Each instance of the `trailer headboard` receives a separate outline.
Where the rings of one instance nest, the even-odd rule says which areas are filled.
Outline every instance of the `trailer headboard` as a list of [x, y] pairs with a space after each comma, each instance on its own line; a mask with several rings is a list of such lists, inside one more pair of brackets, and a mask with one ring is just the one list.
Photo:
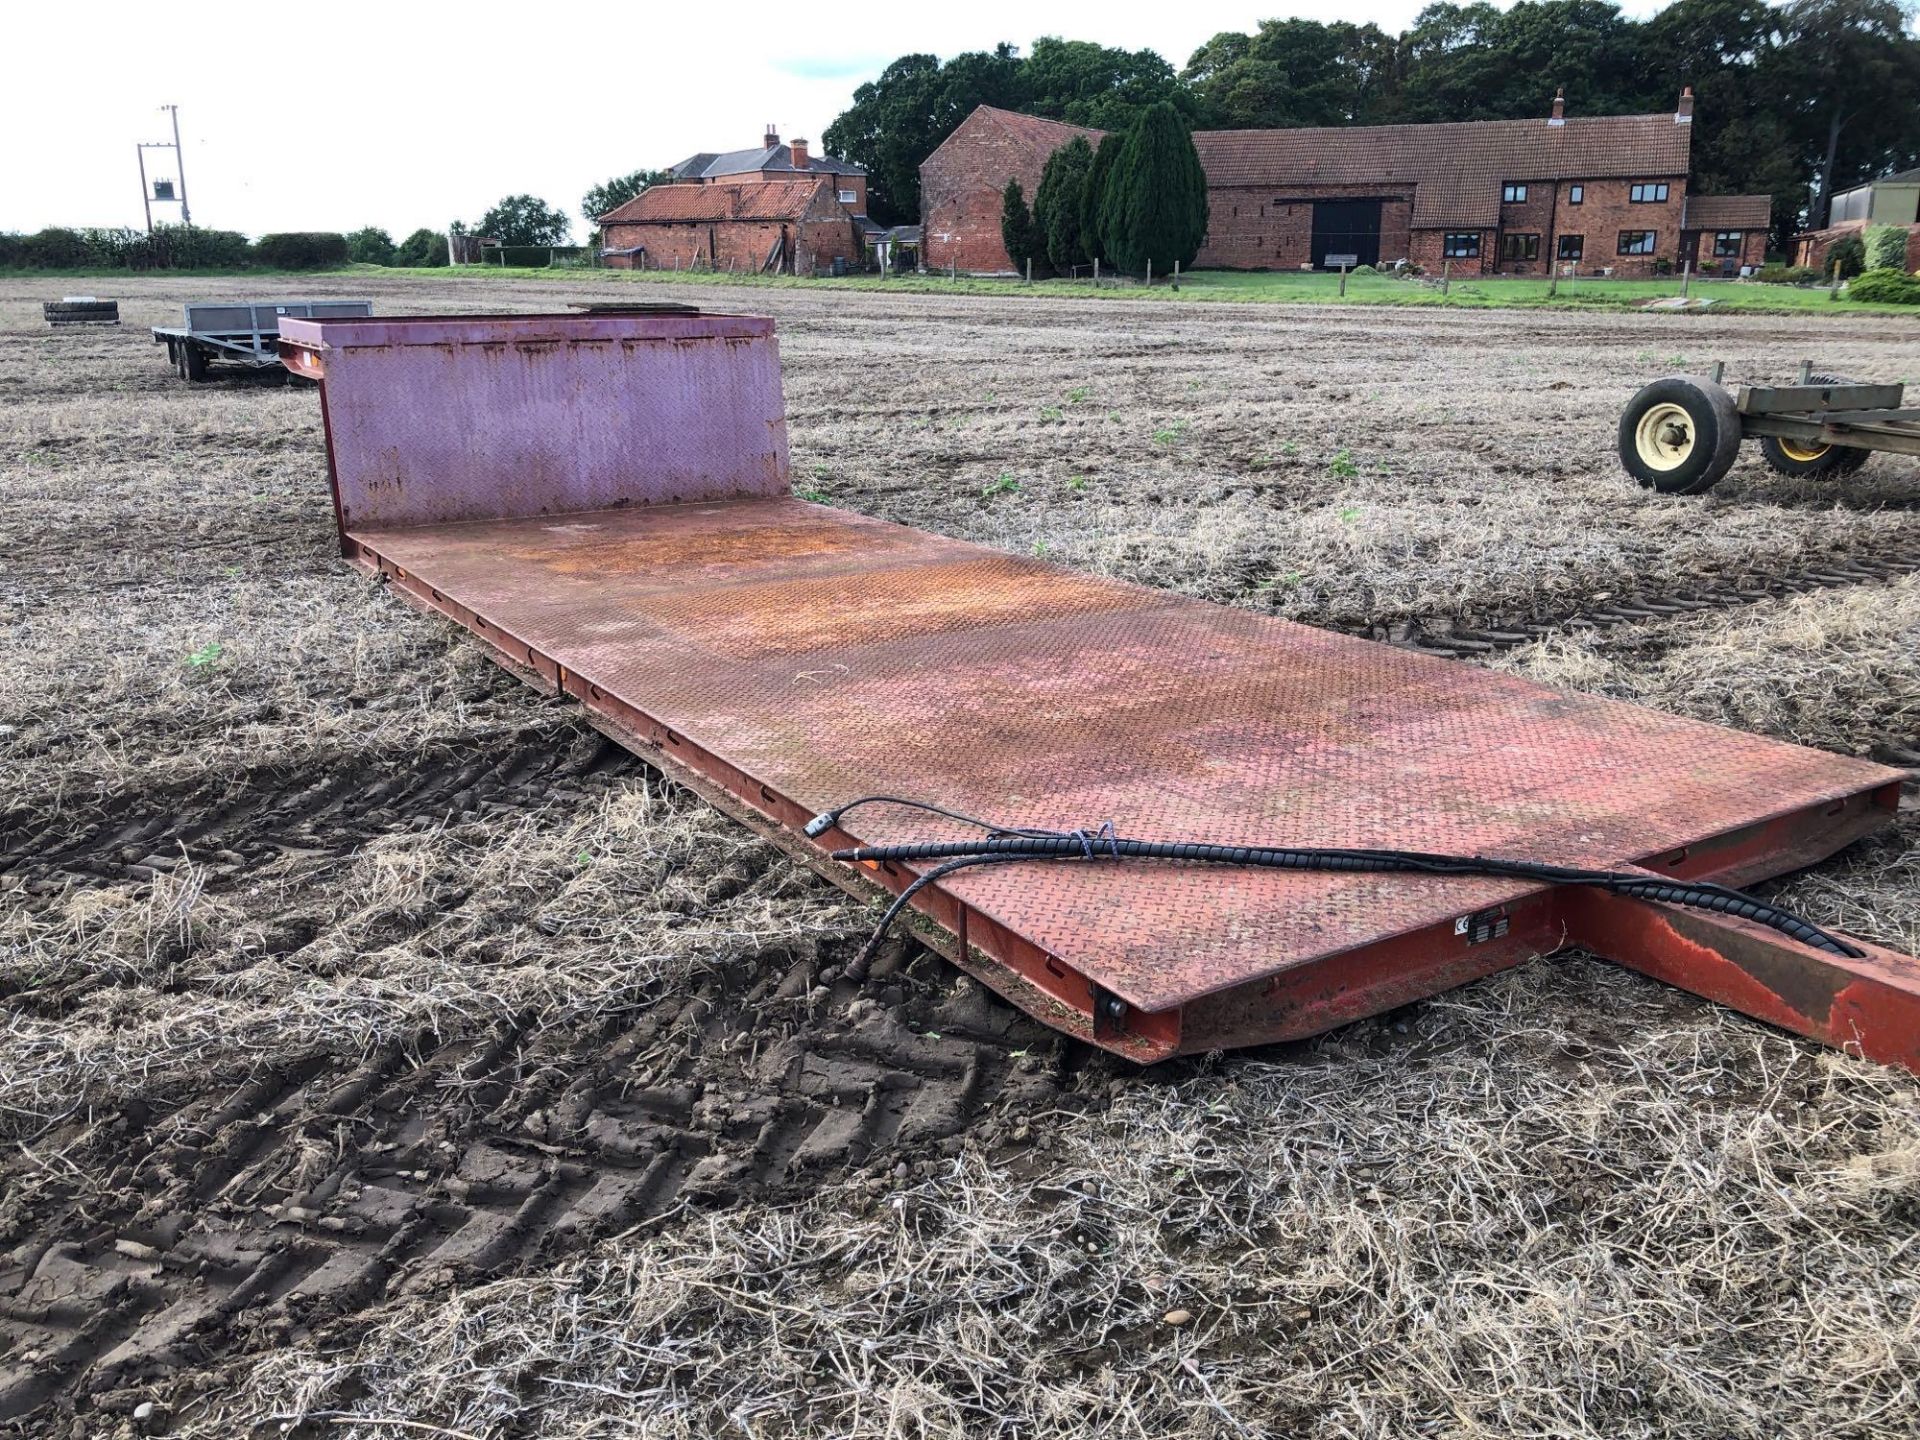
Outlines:
[[278, 352], [289, 371], [320, 382], [334, 499], [341, 533], [456, 521], [593, 511], [636, 505], [789, 494], [789, 461], [778, 353], [771, 319], [680, 310], [658, 313], [283, 319]]

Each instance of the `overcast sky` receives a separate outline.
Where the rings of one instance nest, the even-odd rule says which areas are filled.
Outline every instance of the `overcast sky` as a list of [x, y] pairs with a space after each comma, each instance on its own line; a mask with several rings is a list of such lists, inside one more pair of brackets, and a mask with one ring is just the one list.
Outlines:
[[[0, 230], [144, 223], [134, 142], [167, 138], [166, 102], [178, 104], [194, 223], [250, 233], [380, 225], [395, 235], [477, 217], [503, 194], [531, 191], [568, 212], [583, 240], [578, 202], [591, 184], [638, 168], [664, 166], [694, 151], [749, 147], [771, 121], [785, 138], [818, 138], [858, 86], [902, 53], [953, 54], [1009, 41], [1025, 49], [1040, 33], [1158, 51], [1178, 68], [1211, 35], [1279, 15], [1375, 22], [1396, 32], [1421, 8], [1415, 0], [1296, 0], [1280, 5], [1191, 0], [1175, 5], [1027, 5], [1006, 0], [813, 8], [673, 3], [512, 4], [510, 18], [489, 6], [348, 0], [208, 5], [93, 2], [21, 6], [5, 22], [10, 54], [0, 92], [6, 159], [0, 163]], [[150, 172], [171, 173], [171, 155], [150, 152]], [[1632, 14], [1658, 8], [1651, 0], [1629, 0]], [[177, 219], [175, 207], [156, 207], [156, 219]]]

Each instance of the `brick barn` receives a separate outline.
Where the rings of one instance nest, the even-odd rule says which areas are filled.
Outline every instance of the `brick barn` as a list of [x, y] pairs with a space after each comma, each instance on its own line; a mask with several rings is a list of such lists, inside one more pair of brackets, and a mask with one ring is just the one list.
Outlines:
[[1106, 132], [1075, 126], [983, 105], [976, 108], [921, 165], [923, 264], [932, 270], [953, 267], [972, 274], [1014, 274], [1016, 269], [1001, 238], [1002, 195], [1008, 179], [1018, 179], [1029, 206], [1034, 199], [1046, 161], [1055, 149], [1082, 135], [1096, 148]]
[[[1560, 96], [1541, 119], [1414, 125], [1196, 132], [1193, 138], [1209, 183], [1209, 231], [1194, 266], [1245, 270], [1331, 268], [1344, 256], [1365, 265], [1407, 259], [1428, 269], [1473, 274], [1652, 274], [1661, 260], [1679, 268], [1686, 243], [1711, 249], [1720, 232], [1685, 226], [1694, 98], [1688, 89], [1672, 114], [1568, 118]], [[921, 166], [928, 264], [978, 272], [1011, 271], [1000, 237], [1000, 192], [1009, 177], [1018, 178], [1030, 197], [1051, 149], [1080, 133], [1097, 145], [1101, 133], [981, 106]], [[1743, 258], [1751, 231], [1739, 228]]]
[[784, 179], [655, 184], [600, 219], [605, 261], [611, 268], [682, 269], [809, 274], [830, 270], [836, 258], [851, 266], [861, 259], [863, 243], [859, 226], [837, 198], [833, 175], [794, 175]]

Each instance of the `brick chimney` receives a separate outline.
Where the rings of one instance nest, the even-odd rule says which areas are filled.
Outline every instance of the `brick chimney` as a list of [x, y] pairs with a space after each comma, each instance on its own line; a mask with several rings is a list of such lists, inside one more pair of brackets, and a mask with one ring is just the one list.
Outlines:
[[808, 156], [808, 141], [804, 139], [796, 139], [791, 142], [790, 148], [792, 165], [795, 170], [805, 170], [809, 169]]
[[1693, 118], [1694, 104], [1694, 95], [1692, 87], [1688, 86], [1683, 87], [1674, 117], [1675, 123], [1680, 124], [1690, 124]]
[[1564, 87], [1556, 88], [1556, 93], [1553, 100], [1549, 124], [1553, 126], [1563, 126], [1565, 122], [1565, 110]]
[[763, 141], [763, 148], [771, 149], [781, 144], [776, 125], [769, 123], [766, 128]]

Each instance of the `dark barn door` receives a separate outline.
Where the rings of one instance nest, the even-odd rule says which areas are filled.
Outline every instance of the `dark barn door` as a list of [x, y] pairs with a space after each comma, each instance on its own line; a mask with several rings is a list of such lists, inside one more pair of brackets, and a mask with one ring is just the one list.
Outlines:
[[1376, 265], [1380, 258], [1381, 200], [1315, 201], [1313, 208], [1311, 251], [1315, 268], [1329, 268], [1328, 256], [1336, 257], [1332, 264], [1339, 265], [1339, 256], [1354, 256], [1353, 264]]

